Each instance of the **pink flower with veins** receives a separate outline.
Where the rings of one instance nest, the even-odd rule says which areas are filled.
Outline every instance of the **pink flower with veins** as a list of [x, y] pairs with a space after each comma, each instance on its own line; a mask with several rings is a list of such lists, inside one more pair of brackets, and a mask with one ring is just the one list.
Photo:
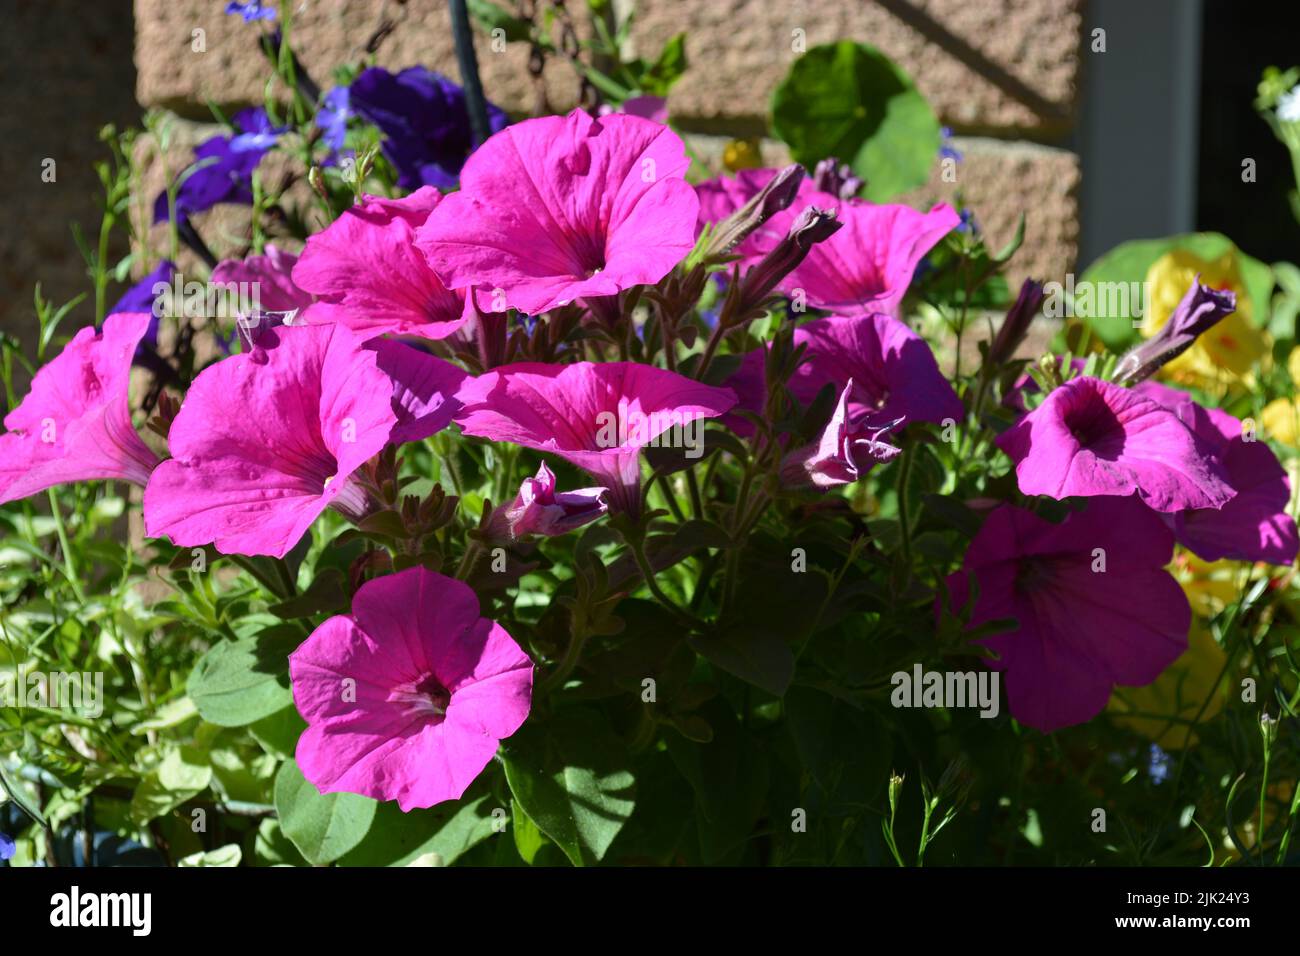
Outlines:
[[612, 507], [638, 517], [640, 511], [640, 449], [663, 441], [660, 436], [680, 426], [679, 436], [695, 430], [702, 434], [702, 419], [720, 416], [736, 402], [732, 390], [709, 386], [662, 369], [633, 362], [581, 363], [566, 365], [523, 363], [502, 366], [467, 382], [456, 395], [464, 406], [455, 419], [466, 434], [498, 441], [507, 441], [544, 452], [551, 452], [593, 475], [609, 487]]
[[1163, 512], [1222, 507], [1235, 493], [1213, 448], [1171, 410], [1124, 387], [1086, 376], [1070, 380], [1050, 393], [1040, 406], [998, 437], [997, 444], [1015, 462], [1018, 486], [1025, 495], [1046, 495], [1053, 498], [1136, 495], [1152, 509]]
[[303, 314], [307, 323], [336, 323], [346, 326], [364, 338], [389, 333], [440, 339], [452, 335], [473, 317], [464, 293], [449, 291], [414, 244], [416, 231], [444, 199], [435, 187], [425, 186], [399, 201], [367, 196], [319, 233], [310, 237], [291, 274], [298, 287], [320, 298]]
[[297, 743], [296, 759], [305, 777], [323, 793], [348, 792], [396, 802], [404, 812], [459, 798], [495, 755], [499, 741], [512, 735], [529, 715], [534, 664], [500, 625], [480, 616], [479, 600], [468, 585], [418, 566], [367, 582], [354, 595], [351, 615], [333, 617], [323, 623], [288, 658], [295, 705], [308, 725]]
[[515, 499], [510, 506], [496, 510], [490, 521], [488, 533], [498, 540], [518, 540], [531, 535], [555, 536], [565, 534], [600, 518], [608, 512], [608, 505], [604, 499], [608, 489], [602, 487], [582, 488], [567, 492], [558, 492], [556, 477], [543, 461], [535, 476], [524, 480]]
[[394, 340], [381, 339], [367, 344], [366, 348], [376, 351], [378, 367], [393, 381], [392, 405], [398, 420], [390, 436], [393, 444], [422, 440], [447, 427], [462, 406], [455, 396], [469, 376], [464, 370], [414, 345]]
[[177, 546], [188, 547], [212, 543], [220, 553], [285, 556], [327, 506], [355, 519], [367, 510], [367, 495], [349, 476], [386, 445], [397, 418], [392, 406], [394, 385], [378, 366], [376, 352], [363, 349], [346, 327], [327, 325], [277, 328], [278, 345], [228, 357], [204, 370], [195, 379], [169, 432], [172, 457], [155, 470], [144, 493], [144, 523], [149, 536], [168, 536]]
[[0, 436], [0, 503], [17, 500], [63, 483], [107, 479], [123, 480], [144, 487], [159, 458], [144, 444], [132, 425], [129, 403], [130, 369], [136, 348], [148, 328], [151, 317], [148, 313], [120, 313], [108, 316], [99, 332], [90, 326], [79, 330], [63, 351], [35, 374], [27, 397], [4, 418], [6, 433]]
[[482, 287], [478, 295], [500, 288], [506, 305], [532, 315], [584, 298], [610, 296], [638, 284], [658, 282], [693, 249], [698, 200], [683, 176], [689, 165], [681, 140], [665, 126], [636, 116], [617, 114], [595, 119], [577, 108], [568, 115], [529, 119], [497, 133], [471, 155], [461, 174], [461, 190], [446, 197], [418, 230], [417, 244], [449, 288]]

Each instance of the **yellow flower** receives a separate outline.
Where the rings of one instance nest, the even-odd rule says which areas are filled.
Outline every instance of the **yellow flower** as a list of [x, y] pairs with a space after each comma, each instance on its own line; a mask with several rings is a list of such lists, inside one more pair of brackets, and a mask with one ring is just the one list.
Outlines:
[[723, 155], [723, 164], [728, 171], [735, 172], [741, 169], [756, 168], [763, 166], [759, 144], [753, 140], [736, 139], [728, 142], [724, 148]]
[[1209, 562], [1202, 560], [1190, 552], [1179, 549], [1172, 571], [1182, 587], [1195, 614], [1199, 617], [1207, 619], [1212, 618], [1234, 602], [1241, 596], [1244, 578], [1243, 571], [1251, 565], [1225, 559]]
[[1264, 438], [1272, 439], [1294, 448], [1300, 448], [1300, 398], [1278, 398], [1267, 404], [1261, 412], [1261, 423]]
[[[1206, 627], [1194, 622], [1189, 638], [1189, 648], [1149, 686], [1134, 688], [1116, 687], [1107, 707], [1116, 722], [1143, 735], [1165, 750], [1177, 750], [1196, 743], [1197, 738], [1191, 724], [1199, 716], [1202, 723], [1216, 715], [1224, 707], [1224, 694], [1219, 682], [1226, 656]], [[1126, 714], [1141, 714], [1150, 716], [1119, 716]]]
[[1253, 304], [1247, 292], [1235, 247], [1211, 262], [1183, 249], [1168, 252], [1151, 265], [1146, 277], [1148, 301], [1140, 332], [1149, 339], [1166, 323], [1198, 274], [1202, 283], [1216, 289], [1230, 290], [1236, 294], [1236, 310], [1199, 338], [1193, 346], [1165, 366], [1161, 375], [1184, 384], [1220, 394], [1235, 381], [1247, 377], [1268, 352], [1267, 337], [1253, 325]]

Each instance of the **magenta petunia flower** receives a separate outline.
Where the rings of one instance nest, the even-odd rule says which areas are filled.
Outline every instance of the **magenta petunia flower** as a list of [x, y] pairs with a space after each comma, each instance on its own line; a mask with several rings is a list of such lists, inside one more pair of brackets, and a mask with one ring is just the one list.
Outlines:
[[1026, 495], [1046, 495], [1053, 498], [1138, 495], [1151, 508], [1165, 513], [1191, 508], [1221, 508], [1235, 494], [1212, 448], [1173, 412], [1131, 390], [1092, 377], [1078, 377], [1055, 389], [1038, 407], [997, 438], [997, 443], [1015, 463], [1019, 489]]
[[1003, 672], [1010, 712], [1019, 722], [1046, 732], [1088, 721], [1104, 709], [1114, 686], [1143, 686], [1155, 680], [1186, 649], [1192, 611], [1180, 586], [1164, 568], [1172, 558], [1173, 537], [1158, 516], [1132, 498], [1103, 497], [1090, 500], [1085, 511], [1072, 514], [1061, 524], [1053, 524], [1028, 511], [1005, 504], [990, 514], [968, 548], [962, 570], [947, 578], [952, 608], [960, 611], [970, 600], [972, 578], [979, 588], [969, 623], [972, 628], [995, 620], [1015, 619], [1016, 629], [978, 641], [998, 656], [986, 662], [990, 668]]
[[681, 140], [665, 126], [635, 116], [616, 114], [594, 119], [577, 108], [567, 116], [530, 119], [501, 130], [472, 154], [461, 173], [461, 190], [446, 197], [418, 231], [417, 243], [449, 288], [500, 289], [506, 305], [531, 315], [583, 298], [609, 296], [637, 284], [658, 282], [693, 249], [698, 200], [683, 176], [689, 164]]
[[830, 419], [818, 441], [788, 454], [783, 461], [781, 469], [782, 482], [792, 486], [810, 485], [822, 489], [852, 483], [864, 476], [875, 464], [891, 461], [901, 453], [900, 449], [888, 443], [883, 436], [902, 420], [877, 424], [853, 423], [847, 407], [854, 384], [851, 378], [842, 391]]
[[299, 257], [272, 244], [266, 244], [263, 255], [251, 255], [241, 260], [223, 260], [213, 269], [210, 281], [211, 285], [245, 285], [252, 293], [254, 289], [261, 312], [295, 313], [311, 304], [313, 296], [293, 283], [292, 273]]
[[396, 802], [404, 812], [459, 798], [495, 755], [499, 741], [512, 735], [529, 715], [533, 677], [533, 662], [498, 623], [480, 616], [479, 600], [468, 585], [418, 566], [367, 582], [354, 595], [351, 615], [330, 617], [288, 658], [295, 706], [308, 724], [296, 747], [296, 759], [305, 777], [323, 793], [348, 792]]
[[1292, 490], [1284, 468], [1265, 442], [1243, 432], [1242, 422], [1222, 410], [1203, 408], [1182, 391], [1148, 380], [1135, 387], [1134, 391], [1170, 409], [1199, 436], [1203, 438], [1225, 470], [1228, 482], [1236, 493], [1223, 507], [1181, 511], [1169, 517], [1178, 542], [1206, 560], [1229, 559], [1266, 562], [1281, 566], [1291, 565], [1300, 547], [1295, 520], [1286, 512]]
[[[794, 344], [806, 346], [803, 361], [787, 385], [792, 395], [805, 405], [811, 403], [825, 385], [832, 385], [837, 392], [853, 383], [847, 406], [850, 421], [856, 423], [866, 419], [877, 424], [896, 420], [937, 422], [964, 420], [963, 404], [939, 369], [928, 343], [901, 321], [882, 314], [856, 316], [835, 316], [808, 322], [794, 331]], [[745, 355], [741, 366], [726, 384], [738, 393], [739, 407], [760, 414], [765, 401], [764, 370], [765, 349], [757, 349]], [[753, 427], [734, 414], [725, 423], [744, 435]]]
[[285, 556], [327, 506], [355, 518], [367, 509], [366, 494], [349, 479], [353, 472], [386, 445], [397, 418], [392, 406], [393, 383], [377, 365], [376, 352], [363, 349], [346, 327], [327, 325], [277, 329], [278, 344], [229, 357], [205, 369], [195, 379], [170, 430], [169, 442], [174, 458], [155, 469], [144, 494], [144, 519], [148, 535], [169, 537], [177, 546], [188, 547], [212, 543], [221, 553]]
[[703, 419], [719, 416], [733, 406], [736, 396], [728, 389], [708, 386], [663, 369], [631, 362], [581, 363], [566, 365], [524, 363], [502, 366], [465, 383], [456, 397], [465, 405], [455, 418], [466, 434], [498, 441], [505, 441], [556, 454], [593, 475], [609, 488], [612, 507], [637, 515], [640, 508], [640, 450], [649, 445], [684, 444], [687, 456], [703, 454]]
[[321, 299], [303, 315], [311, 323], [336, 322], [365, 337], [391, 333], [442, 339], [459, 330], [471, 317], [464, 294], [448, 290], [414, 243], [416, 231], [443, 200], [436, 187], [424, 186], [399, 201], [367, 196], [360, 205], [352, 207], [325, 229], [310, 237], [291, 275], [297, 286]]
[[398, 341], [381, 339], [365, 347], [376, 350], [378, 367], [393, 381], [392, 405], [398, 420], [391, 433], [391, 442], [398, 443], [422, 440], [447, 427], [462, 406], [455, 396], [469, 376], [464, 370], [415, 346]]
[[[960, 223], [960, 217], [948, 204], [935, 205], [927, 214], [898, 204], [877, 204], [855, 199], [845, 199], [819, 190], [812, 179], [802, 181], [796, 200], [757, 229], [735, 251], [742, 256], [742, 267], [753, 265], [785, 235], [797, 215], [809, 205], [836, 211], [836, 217], [843, 227], [834, 235], [813, 247], [806, 259], [780, 282], [779, 290], [792, 295], [801, 290], [809, 306], [849, 315], [871, 312], [894, 313], [910, 284], [917, 264], [933, 246]], [[699, 223], [720, 221], [759, 192], [779, 171], [772, 168], [739, 171], [734, 179], [721, 178], [698, 185], [701, 206]]]
[[582, 488], [567, 492], [558, 492], [555, 474], [542, 462], [536, 476], [524, 479], [515, 499], [510, 506], [496, 510], [490, 521], [488, 533], [494, 538], [500, 540], [511, 539], [516, 540], [532, 535], [552, 536], [563, 535], [598, 519], [608, 512], [608, 505], [604, 499], [608, 489], [602, 487]]
[[28, 396], [4, 418], [6, 433], [0, 436], [0, 503], [17, 500], [66, 482], [106, 479], [122, 480], [144, 487], [159, 459], [144, 443], [132, 426], [129, 402], [130, 369], [135, 350], [148, 329], [151, 317], [148, 313], [119, 313], [106, 317], [101, 330], [88, 327], [79, 330], [60, 354], [35, 373]]

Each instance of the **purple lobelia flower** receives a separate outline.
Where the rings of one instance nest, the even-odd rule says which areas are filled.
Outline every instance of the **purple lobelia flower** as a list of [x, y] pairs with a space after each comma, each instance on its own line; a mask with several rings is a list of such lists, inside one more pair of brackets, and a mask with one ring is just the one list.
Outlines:
[[16, 851], [16, 845], [14, 840], [4, 833], [0, 831], [0, 862], [10, 860], [14, 855]]
[[[195, 161], [185, 172], [176, 193], [174, 213], [178, 222], [223, 203], [252, 204], [252, 175], [263, 157], [286, 129], [274, 127], [265, 109], [258, 107], [241, 111], [233, 117], [234, 133], [214, 136], [195, 147]], [[169, 219], [168, 195], [165, 190], [157, 197], [154, 207], [154, 223], [163, 222]]]
[[107, 315], [131, 313], [138, 314], [150, 314], [150, 321], [136, 352], [136, 358], [143, 358], [147, 349], [157, 348], [161, 315], [156, 307], [158, 297], [154, 287], [160, 284], [170, 286], [176, 273], [175, 263], [164, 259], [156, 268], [132, 285], [108, 310]]
[[[474, 145], [464, 90], [446, 77], [417, 65], [394, 74], [380, 67], [373, 67], [362, 72], [349, 87], [350, 107], [384, 133], [383, 152], [398, 172], [399, 186], [409, 191], [428, 184], [446, 190], [456, 186], [460, 172]], [[490, 102], [487, 106], [490, 129], [496, 133], [508, 124], [508, 116]]]
[[972, 581], [978, 586], [969, 622], [971, 628], [997, 620], [1014, 619], [1016, 628], [978, 641], [997, 655], [987, 666], [1004, 673], [1010, 713], [1022, 723], [1046, 733], [1090, 720], [1104, 709], [1114, 686], [1143, 686], [1153, 681], [1186, 650], [1192, 610], [1180, 586], [1164, 567], [1172, 558], [1173, 537], [1158, 516], [1132, 498], [1103, 497], [1090, 500], [1086, 509], [1055, 525], [1031, 512], [1006, 504], [992, 512], [970, 544], [961, 570], [947, 578], [952, 608], [959, 610], [971, 603]]
[[346, 87], [336, 87], [324, 95], [315, 118], [315, 123], [322, 131], [321, 139], [330, 147], [332, 157], [344, 148], [350, 119], [356, 114], [351, 105], [350, 89]]
[[1224, 469], [1209, 445], [1170, 410], [1128, 389], [1090, 377], [1078, 377], [1055, 389], [1040, 406], [998, 437], [997, 443], [1015, 463], [1019, 489], [1026, 495], [1046, 495], [1053, 498], [1138, 495], [1150, 508], [1163, 512], [1222, 507], [1235, 495]]
[[231, 0], [226, 4], [225, 11], [226, 15], [240, 15], [245, 22], [254, 22], [260, 20], [273, 20], [276, 16], [276, 9], [261, 0], [246, 0], [242, 3], [237, 0]]

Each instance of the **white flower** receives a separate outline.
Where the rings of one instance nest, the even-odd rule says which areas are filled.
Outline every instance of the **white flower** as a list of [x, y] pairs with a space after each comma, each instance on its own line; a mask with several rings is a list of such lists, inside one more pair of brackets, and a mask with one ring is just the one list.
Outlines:
[[1285, 122], [1300, 122], [1300, 84], [1288, 91], [1278, 99], [1277, 114], [1279, 119]]

